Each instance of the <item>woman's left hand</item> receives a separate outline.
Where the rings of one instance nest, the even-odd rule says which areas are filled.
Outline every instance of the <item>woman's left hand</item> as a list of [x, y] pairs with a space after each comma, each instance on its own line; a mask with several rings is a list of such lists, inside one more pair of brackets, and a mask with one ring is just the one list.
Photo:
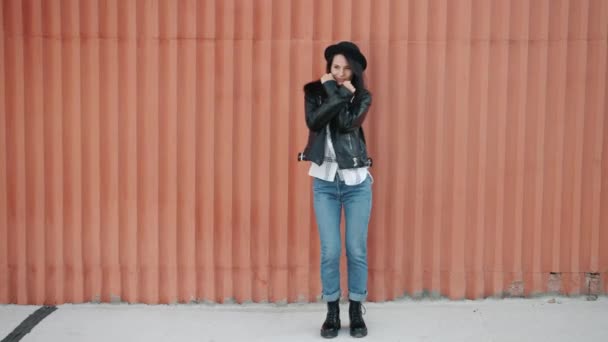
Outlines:
[[342, 83], [342, 87], [343, 86], [349, 90], [350, 92], [354, 94], [356, 90], [356, 88], [352, 85], [351, 81], [346, 81]]

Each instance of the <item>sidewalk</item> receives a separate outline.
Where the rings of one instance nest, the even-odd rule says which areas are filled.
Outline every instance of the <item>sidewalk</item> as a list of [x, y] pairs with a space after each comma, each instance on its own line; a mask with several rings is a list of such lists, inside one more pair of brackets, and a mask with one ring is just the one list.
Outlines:
[[[234, 341], [322, 341], [318, 331], [326, 313], [324, 303], [277, 305], [272, 304], [218, 305], [201, 304], [165, 305], [93, 304], [61, 305], [20, 341], [112, 342], [125, 341], [203, 341], [207, 342]], [[370, 334], [360, 341], [566, 341], [608, 342], [608, 297], [603, 296], [594, 301], [588, 301], [583, 297], [572, 298], [558, 297], [544, 297], [528, 299], [490, 299], [474, 301], [422, 300], [407, 299], [384, 303], [365, 303], [367, 311], [365, 317]], [[0, 305], [0, 342], [39, 306]], [[341, 304], [342, 331], [334, 341], [353, 341], [348, 332], [348, 304]]]

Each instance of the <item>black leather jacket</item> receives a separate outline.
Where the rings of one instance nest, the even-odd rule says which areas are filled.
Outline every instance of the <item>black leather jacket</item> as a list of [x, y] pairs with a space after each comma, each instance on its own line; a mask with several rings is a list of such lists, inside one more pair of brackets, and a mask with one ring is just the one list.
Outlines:
[[336, 154], [338, 165], [340, 169], [356, 168], [366, 166], [371, 166], [372, 162], [368, 155], [364, 133], [361, 126], [367, 114], [372, 102], [371, 94], [366, 89], [357, 92], [354, 96], [349, 90], [333, 81], [322, 82], [316, 81], [307, 84], [304, 88], [305, 96], [305, 111], [306, 123], [309, 129], [308, 143], [303, 153], [299, 154], [298, 159], [311, 161], [319, 165], [323, 164], [326, 140], [326, 127], [329, 123], [332, 143]]

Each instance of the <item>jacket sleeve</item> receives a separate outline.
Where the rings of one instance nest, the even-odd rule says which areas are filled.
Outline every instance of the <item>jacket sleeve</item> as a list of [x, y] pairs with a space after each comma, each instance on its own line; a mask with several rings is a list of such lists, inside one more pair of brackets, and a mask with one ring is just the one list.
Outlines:
[[305, 103], [306, 123], [309, 129], [313, 131], [318, 131], [322, 129], [339, 113], [341, 108], [345, 107], [352, 94], [345, 87], [337, 87], [337, 83], [334, 81], [328, 81], [322, 84], [329, 95], [327, 99], [319, 106], [314, 96], [305, 95]]
[[349, 110], [342, 110], [338, 115], [338, 130], [343, 133], [353, 131], [359, 128], [363, 124], [372, 102], [372, 98], [369, 92], [365, 91], [360, 98], [356, 100]]

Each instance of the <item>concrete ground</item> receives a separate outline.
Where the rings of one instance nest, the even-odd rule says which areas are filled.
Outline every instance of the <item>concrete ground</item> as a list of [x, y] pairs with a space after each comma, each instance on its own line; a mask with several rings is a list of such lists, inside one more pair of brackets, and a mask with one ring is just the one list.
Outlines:
[[[282, 305], [266, 304], [227, 304], [223, 305], [203, 304], [159, 305], [97, 304], [61, 305], [38, 324], [20, 341], [89, 341], [93, 342], [142, 341], [266, 341], [320, 341], [319, 329], [325, 315], [324, 303]], [[608, 297], [602, 296], [592, 302], [583, 297], [543, 297], [527, 299], [489, 299], [473, 301], [423, 300], [406, 299], [383, 303], [366, 303], [365, 319], [369, 329], [369, 335], [361, 341], [580, 341], [608, 341]], [[6, 337], [25, 319], [40, 307], [34, 306], [0, 305], [0, 340]], [[352, 340], [348, 332], [348, 304], [341, 304], [342, 329], [336, 340]]]

